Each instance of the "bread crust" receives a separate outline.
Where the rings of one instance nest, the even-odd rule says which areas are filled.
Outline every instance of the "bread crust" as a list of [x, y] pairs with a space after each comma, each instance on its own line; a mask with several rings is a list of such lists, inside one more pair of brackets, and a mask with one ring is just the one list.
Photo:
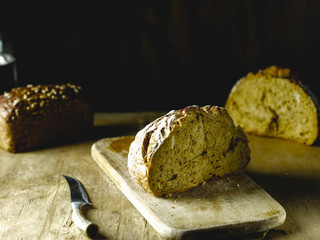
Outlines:
[[[191, 115], [214, 114], [226, 117], [231, 120], [231, 127], [235, 127], [229, 115], [225, 109], [217, 106], [208, 106], [200, 107], [193, 105], [180, 110], [173, 110], [163, 116], [148, 124], [145, 128], [138, 132], [129, 150], [128, 161], [128, 170], [133, 179], [143, 188], [147, 191], [157, 196], [159, 196], [151, 190], [150, 179], [150, 172], [154, 165], [153, 158], [154, 155], [163, 143], [173, 134], [175, 129], [180, 127], [186, 117]], [[250, 151], [248, 146], [248, 152], [243, 168], [238, 171], [242, 173], [250, 160]], [[246, 144], [248, 144], [248, 141], [243, 131], [241, 129], [240, 133]]]
[[69, 136], [75, 133], [84, 131], [93, 126], [93, 110], [91, 105], [84, 95], [81, 87], [73, 84], [63, 84], [59, 85], [51, 84], [44, 84], [35, 86], [29, 85], [12, 89], [10, 92], [6, 92], [0, 96], [0, 146], [4, 149], [10, 152], [19, 152], [43, 145], [50, 142]]
[[[304, 91], [314, 106], [316, 112], [317, 118], [317, 133], [315, 138], [309, 141], [308, 145], [312, 145], [314, 142], [319, 140], [320, 118], [320, 105], [318, 100], [314, 93], [310, 89], [310, 88], [302, 83], [299, 78], [297, 74], [292, 72], [289, 68], [281, 68], [277, 66], [271, 66], [264, 69], [260, 70], [256, 73], [249, 72], [246, 76], [240, 79], [235, 83], [230, 92], [227, 100], [225, 106], [232, 116], [232, 112], [230, 109], [231, 102], [233, 97], [233, 94], [240, 88], [242, 84], [253, 79], [258, 79], [263, 78], [267, 79], [274, 78], [280, 81], [287, 81], [291, 84], [300, 88]], [[247, 132], [259, 135], [262, 135], [256, 131], [247, 131]], [[293, 141], [298, 141], [295, 139], [289, 139]], [[268, 137], [268, 134], [263, 135]], [[245, 132], [247, 130], [244, 128]]]

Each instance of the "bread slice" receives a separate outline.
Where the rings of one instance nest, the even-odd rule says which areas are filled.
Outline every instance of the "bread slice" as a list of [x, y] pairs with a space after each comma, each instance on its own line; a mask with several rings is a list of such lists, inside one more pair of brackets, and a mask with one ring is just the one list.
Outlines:
[[244, 131], [246, 132], [264, 136], [276, 137], [294, 141], [305, 144], [310, 145], [314, 143], [318, 136], [319, 128], [319, 105], [317, 100], [313, 93], [298, 80], [296, 76], [291, 73], [290, 69], [282, 68], [272, 66], [259, 71], [255, 74], [249, 73], [235, 84], [230, 93], [226, 103], [225, 107], [235, 122], [243, 127]]
[[182, 110], [172, 111], [149, 124], [137, 134], [129, 149], [128, 162], [128, 169], [133, 179], [146, 190], [157, 196], [162, 196], [180, 192], [190, 189], [199, 185], [207, 180], [232, 174], [243, 172], [248, 164], [250, 159], [250, 151], [247, 138], [240, 126], [235, 127], [232, 119], [224, 108], [213, 106], [197, 107], [199, 106], [189, 106]]

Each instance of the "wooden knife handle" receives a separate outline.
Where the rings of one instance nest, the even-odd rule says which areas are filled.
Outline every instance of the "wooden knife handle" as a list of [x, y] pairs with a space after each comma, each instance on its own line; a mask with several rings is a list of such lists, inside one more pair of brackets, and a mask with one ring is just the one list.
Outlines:
[[94, 238], [98, 232], [99, 230], [98, 226], [94, 224], [86, 218], [83, 214], [81, 210], [82, 206], [78, 205], [73, 205], [73, 209], [72, 218], [75, 224], [90, 238]]

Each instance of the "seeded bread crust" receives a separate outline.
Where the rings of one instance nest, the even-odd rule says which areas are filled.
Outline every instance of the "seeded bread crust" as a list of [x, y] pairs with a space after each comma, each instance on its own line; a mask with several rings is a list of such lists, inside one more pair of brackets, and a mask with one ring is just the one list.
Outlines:
[[[261, 70], [256, 73], [249, 72], [246, 76], [237, 81], [230, 92], [225, 106], [229, 113], [237, 124], [240, 124], [243, 128], [245, 132], [252, 133], [258, 135], [273, 137], [277, 137], [305, 144], [311, 145], [319, 139], [320, 120], [320, 105], [318, 99], [308, 86], [304, 85], [299, 79], [298, 75], [293, 73], [289, 68], [282, 68], [275, 66], [271, 66]], [[273, 116], [271, 119], [266, 118], [265, 120], [271, 128], [278, 124], [279, 118], [284, 115], [294, 115], [290, 108], [297, 108], [293, 105], [287, 107], [290, 110], [280, 115], [275, 108], [264, 103], [264, 99], [268, 95], [267, 91], [270, 89], [266, 89], [262, 95], [261, 99], [250, 99], [254, 95], [253, 91], [257, 87], [249, 84], [251, 80], [259, 81], [260, 86], [271, 80], [276, 83], [287, 82], [292, 86], [292, 89], [301, 89], [305, 96], [306, 101], [308, 102], [312, 109], [308, 114], [316, 117], [317, 121], [314, 125], [314, 134], [308, 139], [302, 139], [298, 136], [292, 136], [288, 137], [280, 133], [271, 133], [270, 129], [262, 130], [262, 128], [258, 126], [254, 126], [254, 123], [247, 121], [245, 116], [252, 115], [258, 116], [263, 111], [267, 112], [270, 110]], [[238, 101], [234, 96], [238, 94], [242, 90], [246, 84], [246, 97], [250, 104], [265, 105], [263, 109], [256, 107], [257, 111], [254, 113], [249, 105], [245, 106]], [[284, 88], [278, 88], [277, 91], [282, 92], [291, 91]], [[282, 100], [274, 97], [274, 102]], [[273, 84], [274, 87], [277, 84]], [[236, 113], [240, 113], [240, 115]], [[242, 115], [242, 117], [238, 116]], [[302, 135], [303, 130], [301, 132]]]
[[14, 88], [10, 92], [6, 92], [0, 96], [0, 147], [10, 152], [19, 152], [28, 150], [71, 135], [75, 133], [84, 131], [93, 126], [93, 112], [91, 104], [84, 97], [82, 88], [73, 84], [63, 84], [59, 85], [49, 84], [35, 86], [31, 85]]
[[[128, 161], [128, 169], [131, 176], [142, 188], [156, 196], [162, 196], [187, 190], [193, 187], [195, 187], [207, 180], [222, 176], [217, 172], [212, 174], [193, 186], [186, 188], [176, 189], [170, 192], [155, 191], [152, 186], [150, 173], [152, 168], [155, 166], [155, 156], [163, 144], [171, 139], [170, 147], [169, 151], [175, 147], [174, 134], [178, 130], [184, 125], [187, 117], [194, 116], [196, 120], [207, 114], [218, 115], [226, 120], [224, 125], [228, 128], [234, 128], [237, 136], [232, 136], [232, 140], [228, 141], [229, 146], [225, 146], [226, 151], [233, 151], [240, 141], [243, 145], [242, 158], [237, 160], [239, 160], [238, 168], [234, 171], [229, 171], [228, 174], [235, 174], [244, 171], [250, 160], [250, 150], [248, 146], [248, 141], [244, 133], [240, 127], [236, 128], [234, 125], [232, 120], [227, 112], [224, 108], [213, 106], [197, 107], [199, 106], [190, 106], [180, 110], [174, 110], [150, 123], [145, 128], [138, 132], [129, 150]], [[207, 154], [207, 148], [200, 154], [202, 155]], [[180, 157], [178, 153], [176, 157], [177, 159]], [[198, 138], [195, 134], [194, 139]], [[213, 145], [218, 145], [218, 143], [214, 143]], [[226, 154], [226, 152], [221, 154]]]

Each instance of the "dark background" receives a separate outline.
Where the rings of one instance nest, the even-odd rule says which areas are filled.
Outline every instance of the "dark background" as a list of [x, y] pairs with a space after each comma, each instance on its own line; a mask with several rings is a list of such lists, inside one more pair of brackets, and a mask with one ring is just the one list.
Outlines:
[[319, 92], [316, 88], [319, 77], [320, 1], [268, 0], [221, 0], [217, 1], [201, 0], [193, 1], [179, 0], [163, 1], [102, 1], [98, 4], [93, 1], [78, 1], [71, 5], [43, 3], [32, 6], [28, 3], [4, 7], [2, 4], [0, 18], [0, 32], [10, 38], [16, 55], [19, 81], [22, 85], [29, 83], [56, 83], [69, 82], [81, 84], [90, 92], [97, 111], [125, 111], [168, 110], [184, 107], [191, 104], [204, 105], [210, 104], [223, 106], [230, 90], [235, 82], [249, 71], [255, 71], [270, 65], [277, 65], [291, 68], [300, 74], [301, 80], [311, 87], [319, 99]]

